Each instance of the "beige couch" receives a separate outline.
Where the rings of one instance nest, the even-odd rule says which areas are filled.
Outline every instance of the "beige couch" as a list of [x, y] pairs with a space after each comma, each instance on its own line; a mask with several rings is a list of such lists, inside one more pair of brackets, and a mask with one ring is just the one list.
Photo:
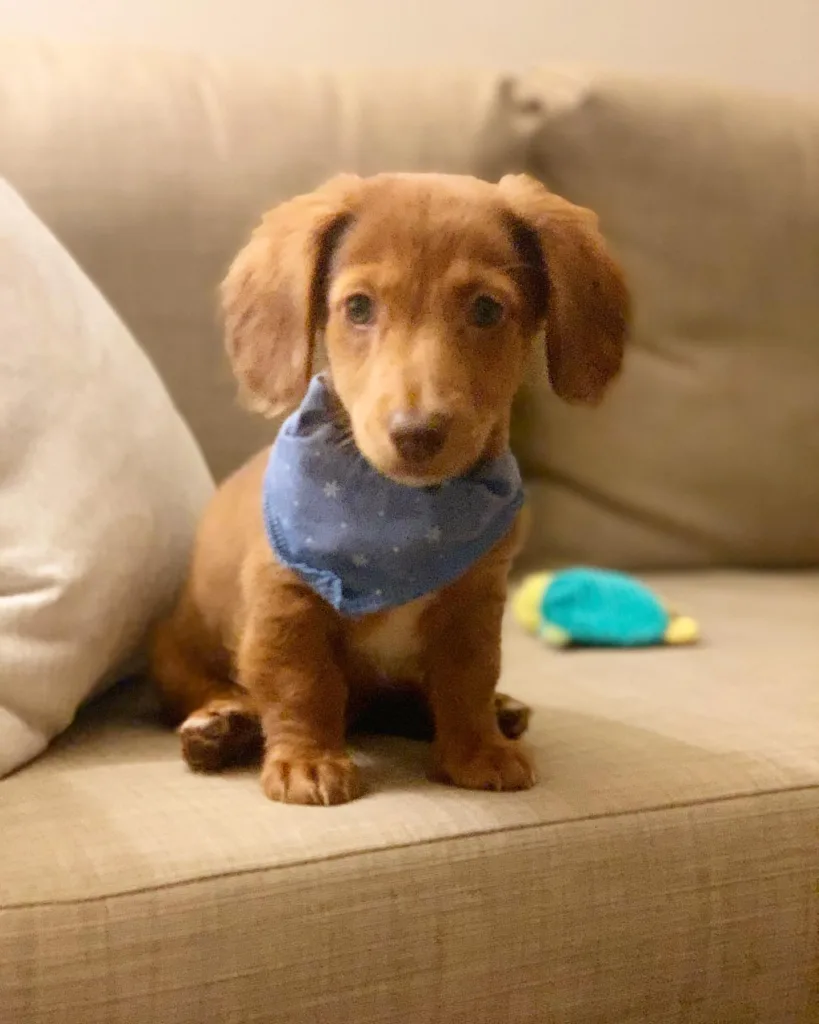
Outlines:
[[60, 50], [11, 45], [0, 48], [0, 169], [77, 256], [151, 353], [219, 476], [270, 436], [269, 427], [238, 412], [220, 348], [213, 290], [228, 259], [263, 207], [340, 169], [429, 168], [486, 174], [525, 167], [571, 198], [595, 208], [637, 291], [637, 325], [625, 377], [599, 413], [570, 410], [553, 400], [536, 368], [521, 398], [515, 439], [537, 511], [528, 565], [580, 561], [661, 570], [660, 589], [703, 624], [701, 648], [631, 653], [552, 653], [508, 623], [503, 688], [536, 706], [532, 735], [543, 775], [539, 787], [520, 795], [467, 794], [424, 781], [425, 748], [388, 739], [361, 742], [369, 796], [346, 807], [313, 810], [267, 804], [252, 775], [199, 778], [184, 770], [175, 740], [152, 723], [138, 690], [126, 686], [87, 711], [45, 757], [0, 784], [0, 1020], [5, 1024], [483, 1024], [802, 1024], [819, 1020], [819, 495], [819, 118], [817, 109], [662, 84], [553, 73], [508, 79], [492, 73], [326, 76], [147, 54]]

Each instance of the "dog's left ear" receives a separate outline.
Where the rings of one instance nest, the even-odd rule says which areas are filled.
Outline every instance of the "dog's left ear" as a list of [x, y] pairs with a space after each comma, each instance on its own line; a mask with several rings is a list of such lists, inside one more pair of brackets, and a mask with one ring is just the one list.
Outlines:
[[549, 378], [554, 392], [567, 401], [594, 404], [600, 400], [608, 384], [619, 373], [630, 312], [629, 295], [620, 269], [608, 253], [598, 228], [596, 215], [555, 195], [528, 175], [510, 175], [501, 179], [498, 187], [515, 218], [531, 232], [538, 245], [532, 257], [537, 262], [536, 273], [544, 275], [542, 293], [545, 297], [546, 340]]
[[235, 259], [220, 289], [225, 325], [225, 347], [247, 404], [268, 416], [276, 416], [301, 402], [311, 375], [316, 334], [324, 326], [326, 281], [334, 246], [351, 216], [363, 182], [352, 174], [335, 177], [314, 192], [296, 197], [272, 209]]

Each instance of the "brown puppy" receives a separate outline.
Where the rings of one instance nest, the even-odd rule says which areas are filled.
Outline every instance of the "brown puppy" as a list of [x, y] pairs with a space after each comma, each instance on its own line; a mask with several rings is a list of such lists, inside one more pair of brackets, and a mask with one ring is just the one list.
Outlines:
[[[593, 214], [558, 198], [532, 179], [513, 175], [494, 185], [471, 178], [439, 175], [381, 175], [368, 180], [346, 175], [270, 211], [233, 264], [222, 288], [227, 350], [246, 397], [263, 413], [273, 416], [301, 402], [311, 378], [316, 337], [324, 335], [331, 389], [350, 440], [368, 465], [412, 494], [454, 480], [507, 451], [511, 405], [532, 344], [545, 337], [550, 383], [566, 401], [597, 402], [620, 367], [629, 302], [621, 274], [606, 252]], [[193, 768], [216, 770], [263, 753], [262, 785], [269, 798], [302, 804], [333, 804], [349, 800], [360, 791], [356, 768], [345, 750], [345, 727], [385, 684], [410, 688], [428, 703], [434, 723], [434, 764], [437, 777], [468, 789], [514, 790], [530, 787], [536, 778], [528, 753], [500, 729], [494, 701], [500, 669], [500, 635], [510, 561], [516, 548], [520, 519], [461, 575], [436, 591], [371, 615], [345, 616], [274, 556], [261, 511], [267, 450], [244, 466], [219, 489], [201, 524], [187, 586], [172, 617], [159, 627], [154, 647], [153, 671], [169, 713], [182, 724], [183, 753]]]

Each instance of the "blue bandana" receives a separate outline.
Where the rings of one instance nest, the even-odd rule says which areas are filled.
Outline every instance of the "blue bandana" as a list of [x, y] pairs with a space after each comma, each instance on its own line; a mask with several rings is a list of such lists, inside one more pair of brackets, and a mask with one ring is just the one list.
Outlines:
[[279, 562], [295, 572], [336, 610], [352, 618], [401, 605], [438, 590], [461, 576], [508, 532], [524, 500], [520, 472], [511, 452], [480, 465], [466, 475], [437, 486], [416, 488], [396, 483], [375, 470], [357, 450], [339, 416], [339, 406], [322, 375], [313, 378], [301, 406], [284, 423], [270, 455], [263, 486], [263, 513], [268, 538]]

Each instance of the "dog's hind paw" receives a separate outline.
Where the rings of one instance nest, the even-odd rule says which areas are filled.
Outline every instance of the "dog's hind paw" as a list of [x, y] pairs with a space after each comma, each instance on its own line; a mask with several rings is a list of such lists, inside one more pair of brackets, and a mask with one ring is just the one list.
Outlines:
[[199, 772], [215, 772], [233, 767], [255, 763], [261, 759], [263, 748], [263, 737], [259, 717], [238, 702], [225, 700], [212, 702], [190, 715], [179, 728], [183, 758], [192, 770]]
[[512, 740], [518, 739], [524, 735], [528, 729], [532, 712], [529, 706], [502, 693], [496, 693], [494, 700], [496, 714], [499, 728], [505, 737]]

